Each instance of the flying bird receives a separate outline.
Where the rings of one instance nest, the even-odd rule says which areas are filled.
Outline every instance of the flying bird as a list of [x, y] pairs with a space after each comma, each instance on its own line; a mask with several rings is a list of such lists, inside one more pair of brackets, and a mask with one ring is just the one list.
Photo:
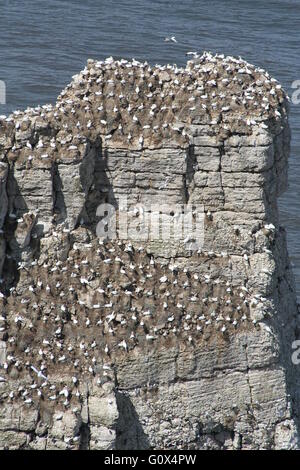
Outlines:
[[167, 37], [163, 40], [166, 42], [172, 42], [177, 43], [177, 41], [175, 37], [176, 36], [170, 36], [172, 37]]

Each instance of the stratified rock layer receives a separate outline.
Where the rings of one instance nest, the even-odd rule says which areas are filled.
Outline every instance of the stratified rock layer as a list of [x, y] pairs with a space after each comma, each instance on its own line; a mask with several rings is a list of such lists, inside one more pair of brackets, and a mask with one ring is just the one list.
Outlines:
[[[288, 100], [280, 85], [265, 72], [239, 59], [205, 54], [198, 60], [188, 62], [186, 69], [107, 59], [104, 63], [91, 61], [61, 94], [56, 105], [29, 109], [0, 120], [0, 272], [2, 291], [0, 298], [0, 448], [63, 449], [123, 449], [172, 448], [207, 449], [298, 448], [298, 367], [291, 362], [292, 345], [297, 333], [297, 309], [293, 279], [286, 249], [285, 233], [278, 221], [277, 198], [286, 188], [290, 136], [287, 118]], [[201, 246], [195, 250], [189, 237], [175, 238], [175, 229], [167, 236], [168, 226], [178, 219], [183, 207], [205, 215], [196, 235]], [[119, 217], [127, 216], [128, 232], [108, 241], [99, 237], [101, 214], [97, 208], [102, 203], [111, 204]], [[152, 208], [161, 213], [162, 230], [156, 238], [144, 226]]]

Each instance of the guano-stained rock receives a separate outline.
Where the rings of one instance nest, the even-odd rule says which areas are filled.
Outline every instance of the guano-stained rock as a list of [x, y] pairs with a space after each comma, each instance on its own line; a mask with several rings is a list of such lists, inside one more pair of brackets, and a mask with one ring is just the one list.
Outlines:
[[[293, 341], [297, 339], [298, 315], [293, 277], [287, 254], [285, 233], [278, 219], [277, 199], [287, 187], [287, 163], [289, 152], [288, 100], [279, 83], [264, 71], [236, 58], [206, 53], [198, 60], [190, 61], [185, 68], [109, 59], [103, 62], [89, 60], [86, 68], [72, 79], [55, 104], [20, 111], [0, 121], [0, 449], [299, 449], [299, 373], [291, 358]], [[194, 251], [185, 233], [176, 238], [183, 206], [202, 216], [197, 234], [203, 245]], [[100, 204], [109, 204], [128, 227], [111, 240], [96, 237], [106, 220]], [[152, 233], [146, 223], [154, 213]]]

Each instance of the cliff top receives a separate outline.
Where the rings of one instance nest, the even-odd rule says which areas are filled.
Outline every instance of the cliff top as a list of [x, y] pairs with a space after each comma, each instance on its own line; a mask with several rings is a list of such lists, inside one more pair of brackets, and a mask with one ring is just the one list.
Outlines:
[[[169, 65], [152, 67], [146, 62], [115, 60], [111, 57], [102, 62], [89, 60], [85, 69], [73, 77], [72, 81], [59, 96], [55, 106], [47, 105], [22, 111], [16, 111], [8, 117], [0, 116], [0, 149], [6, 150], [8, 159], [14, 160], [23, 159], [49, 161], [59, 159], [63, 152], [74, 156], [87, 139], [93, 141], [101, 137], [103, 146], [108, 147], [140, 150], [144, 148], [157, 148], [162, 145], [174, 147], [186, 147], [191, 139], [195, 125], [206, 125], [209, 133], [223, 140], [235, 133], [242, 134], [251, 134], [254, 127], [262, 132], [285, 119], [288, 111], [287, 97], [280, 84], [265, 71], [252, 65], [241, 59], [210, 54], [205, 52], [200, 58], [189, 61], [185, 68]], [[26, 140], [26, 148], [21, 147]]]

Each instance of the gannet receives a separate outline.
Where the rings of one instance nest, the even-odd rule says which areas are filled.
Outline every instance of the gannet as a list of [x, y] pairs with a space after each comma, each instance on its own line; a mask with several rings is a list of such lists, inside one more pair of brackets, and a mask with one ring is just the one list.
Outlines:
[[175, 37], [176, 36], [170, 36], [172, 37], [167, 37], [163, 40], [166, 42], [172, 42], [177, 43], [177, 41]]

